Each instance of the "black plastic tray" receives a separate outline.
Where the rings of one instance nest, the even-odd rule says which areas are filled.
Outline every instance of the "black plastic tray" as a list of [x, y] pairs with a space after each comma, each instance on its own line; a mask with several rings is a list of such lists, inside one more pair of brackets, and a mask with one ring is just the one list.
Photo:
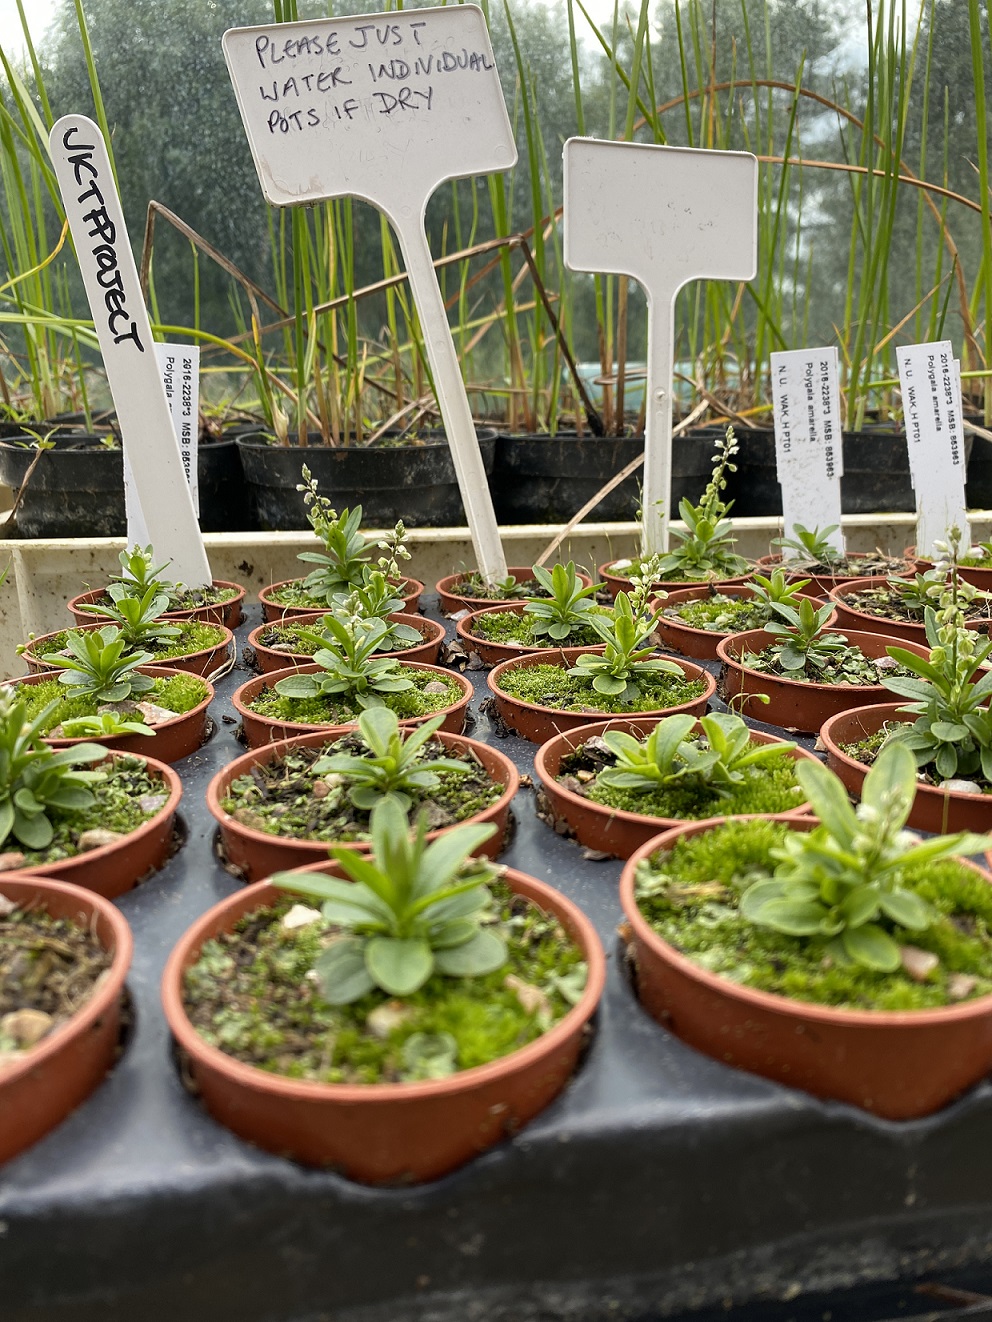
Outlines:
[[[903, 1123], [881, 1121], [845, 1105], [825, 1103], [712, 1061], [677, 1041], [638, 1008], [618, 964], [618, 861], [593, 862], [535, 818], [532, 790], [522, 790], [514, 804], [517, 830], [503, 861], [552, 883], [582, 905], [596, 925], [610, 955], [607, 989], [587, 1059], [564, 1095], [516, 1137], [441, 1182], [409, 1189], [371, 1190], [257, 1151], [214, 1123], [179, 1083], [157, 994], [166, 954], [193, 919], [239, 884], [218, 863], [204, 789], [213, 774], [240, 752], [228, 695], [249, 676], [241, 669], [220, 682], [213, 739], [181, 764], [187, 843], [163, 870], [119, 902], [134, 928], [137, 950], [129, 981], [136, 1021], [122, 1060], [103, 1086], [55, 1132], [0, 1170], [0, 1321], [7, 1322], [471, 1322], [638, 1320], [742, 1306], [747, 1317], [764, 1316], [762, 1300], [795, 1300], [771, 1318], [823, 1318], [823, 1298], [855, 1290], [854, 1318], [888, 1316], [868, 1309], [867, 1283], [949, 1275], [959, 1266], [992, 1262], [992, 1091], [986, 1081], [935, 1118]], [[534, 747], [512, 736], [498, 745], [530, 771]], [[476, 672], [475, 712], [486, 693], [484, 673]], [[494, 738], [484, 715], [469, 733]], [[259, 619], [255, 605], [239, 637]]]

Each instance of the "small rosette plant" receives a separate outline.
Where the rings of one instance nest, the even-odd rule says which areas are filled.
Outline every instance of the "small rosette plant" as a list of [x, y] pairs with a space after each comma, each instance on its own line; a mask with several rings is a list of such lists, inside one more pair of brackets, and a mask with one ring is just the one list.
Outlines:
[[436, 716], [404, 736], [396, 716], [388, 707], [368, 707], [358, 718], [358, 733], [369, 752], [364, 756], [336, 753], [318, 759], [313, 768], [314, 774], [325, 775], [331, 773], [342, 777], [348, 785], [348, 796], [355, 807], [369, 812], [386, 798], [397, 804], [404, 813], [408, 813], [412, 802], [410, 791], [422, 796], [438, 786], [438, 772], [468, 773], [470, 766], [464, 760], [446, 757], [428, 757], [425, 752], [426, 745], [443, 722], [443, 716]]
[[916, 771], [912, 753], [901, 743], [886, 744], [864, 781], [861, 804], [854, 808], [840, 779], [819, 762], [802, 762], [795, 772], [821, 824], [809, 833], [789, 832], [782, 847], [771, 852], [777, 863], [772, 877], [755, 883], [741, 897], [740, 911], [749, 921], [791, 936], [824, 941], [824, 954], [842, 964], [853, 963], [886, 973], [900, 967], [903, 935], [928, 929], [934, 917], [928, 905], [916, 894], [900, 885], [906, 867], [984, 851], [992, 847], [992, 837], [962, 832], [923, 840], [904, 829], [916, 791]]
[[574, 561], [569, 561], [566, 565], [556, 564], [550, 573], [541, 565], [532, 566], [534, 577], [548, 595], [543, 598], [527, 598], [524, 614], [528, 619], [533, 637], [546, 637], [556, 643], [562, 643], [577, 630], [590, 627], [595, 616], [601, 613], [595, 603], [595, 594], [604, 585], [595, 583], [585, 588], [578, 577]]
[[287, 676], [273, 686], [281, 696], [296, 699], [331, 696], [351, 700], [364, 708], [382, 704], [381, 694], [408, 690], [414, 685], [394, 659], [374, 657], [381, 641], [388, 630], [387, 624], [380, 620], [351, 619], [347, 623], [329, 614], [324, 620], [325, 631], [324, 644], [314, 655], [314, 662], [321, 668], [318, 673]]
[[131, 648], [121, 630], [115, 625], [108, 625], [90, 632], [71, 630], [66, 634], [66, 653], [45, 654], [42, 661], [60, 667], [59, 682], [68, 688], [70, 697], [87, 697], [96, 702], [118, 702], [141, 695], [154, 687], [154, 678], [138, 673], [138, 668], [153, 661], [152, 653]]
[[576, 665], [568, 670], [569, 675], [589, 680], [596, 692], [617, 697], [624, 703], [634, 702], [641, 694], [639, 680], [653, 679], [661, 675], [681, 677], [684, 673], [676, 663], [652, 655], [654, 649], [649, 641], [658, 618], [658, 614], [644, 615], [636, 613], [627, 594], [621, 591], [616, 598], [612, 617], [593, 615], [588, 622], [606, 645], [603, 654], [584, 654], [578, 657]]
[[40, 731], [58, 703], [52, 702], [29, 720], [26, 700], [12, 685], [0, 686], [0, 848], [12, 837], [30, 850], [43, 850], [52, 842], [54, 829], [50, 814], [89, 808], [96, 801], [90, 785], [105, 778], [103, 771], [79, 769], [87, 764], [104, 761], [108, 750], [95, 744], [84, 744], [57, 752], [43, 741]]
[[494, 826], [466, 824], [455, 828], [428, 845], [426, 825], [422, 818], [410, 834], [402, 808], [388, 796], [374, 807], [371, 818], [372, 858], [335, 846], [331, 851], [350, 881], [314, 874], [279, 873], [272, 877], [273, 885], [322, 903], [322, 918], [337, 931], [313, 966], [323, 994], [330, 1004], [349, 1004], [377, 987], [395, 998], [413, 995], [435, 974], [462, 977], [480, 976], [498, 970], [507, 960], [507, 944], [491, 923], [491, 896], [486, 884], [499, 874], [496, 866], [470, 855], [496, 830]]

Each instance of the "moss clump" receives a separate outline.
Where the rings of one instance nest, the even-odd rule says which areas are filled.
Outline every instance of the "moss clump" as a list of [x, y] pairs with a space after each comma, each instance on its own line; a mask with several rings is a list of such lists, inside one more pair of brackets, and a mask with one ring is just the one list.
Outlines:
[[882, 974], [859, 965], [843, 966], [825, 956], [826, 939], [800, 939], [748, 923], [737, 911], [741, 895], [751, 884], [769, 875], [775, 863], [768, 856], [790, 828], [784, 823], [755, 820], [729, 823], [689, 839], [680, 839], [668, 854], [655, 854], [638, 869], [638, 908], [661, 938], [706, 970], [746, 986], [799, 1000], [843, 1008], [897, 1011], [937, 1007], [955, 1002], [948, 983], [955, 973], [976, 978], [967, 999], [992, 993], [992, 889], [982, 876], [951, 860], [905, 869], [900, 885], [922, 897], [937, 913], [930, 928], [907, 936], [913, 945], [936, 954], [940, 961], [925, 982], [916, 982], [902, 970]]
[[663, 676], [638, 681], [641, 696], [633, 702], [625, 704], [616, 696], [602, 694], [593, 687], [591, 680], [578, 676], [571, 676], [561, 667], [543, 664], [512, 669], [500, 677], [499, 688], [512, 697], [544, 707], [566, 710], [620, 713], [666, 709], [689, 702], [705, 692], [705, 681]]
[[[40, 734], [46, 735], [65, 720], [97, 714], [98, 708], [113, 708], [114, 704], [98, 703], [86, 696], [67, 697], [67, 688], [53, 677], [33, 685], [24, 685], [21, 690], [27, 702], [27, 714], [30, 719], [53, 700], [59, 700], [59, 705], [45, 722]], [[207, 683], [200, 677], [184, 673], [179, 673], [168, 679], [156, 679], [152, 689], [140, 695], [139, 701], [149, 701], [178, 715], [192, 710], [208, 695]]]
[[[340, 725], [355, 721], [363, 709], [360, 705], [339, 695], [297, 699], [281, 695], [273, 688], [266, 687], [248, 706], [255, 714], [290, 723]], [[403, 672], [413, 680], [413, 687], [399, 692], [380, 694], [383, 704], [391, 709], [401, 719], [432, 715], [457, 701], [463, 695], [460, 686], [429, 671], [408, 669]], [[444, 693], [422, 692], [426, 686], [436, 682], [444, 684]]]
[[[573, 628], [566, 639], [555, 640], [544, 634], [534, 634], [534, 620], [529, 616], [511, 611], [493, 611], [472, 621], [471, 634], [486, 641], [496, 643], [512, 643], [535, 648], [552, 648], [599, 645], [602, 640], [591, 627], [585, 626]], [[597, 608], [596, 613], [609, 617], [613, 612], [604, 608]]]
[[[225, 638], [224, 627], [195, 620], [175, 620], [165, 622], [180, 629], [179, 636], [160, 643], [150, 640], [138, 644], [138, 649], [152, 654], [152, 660], [147, 664], [162, 664], [169, 660], [218, 646]], [[43, 646], [44, 655], [57, 654], [66, 651], [67, 630], [55, 635]], [[42, 653], [35, 643], [30, 643], [31, 653], [40, 657]]]
[[719, 633], [731, 633], [763, 628], [773, 614], [758, 601], [752, 598], [714, 593], [708, 597], [695, 601], [684, 602], [664, 610], [664, 616], [689, 627]]
[[[349, 780], [338, 773], [325, 778], [313, 771], [316, 760], [339, 752], [359, 757], [368, 755], [368, 750], [358, 735], [350, 735], [315, 748], [292, 749], [276, 763], [256, 765], [251, 773], [233, 780], [220, 806], [245, 826], [284, 838], [344, 841], [369, 840], [369, 811], [355, 807], [348, 796]], [[429, 830], [447, 827], [485, 810], [499, 798], [503, 788], [492, 781], [476, 758], [469, 755], [467, 772], [437, 771], [437, 786], [417, 794], [411, 788], [411, 818], [424, 810]], [[451, 755], [439, 739], [431, 739], [424, 747], [422, 761]], [[324, 792], [314, 793], [316, 785]]]
[[[198, 962], [185, 974], [184, 1001], [192, 1023], [207, 1042], [247, 1064], [289, 1077], [331, 1083], [373, 1083], [415, 1080], [404, 1058], [403, 1046], [414, 1033], [451, 1034], [457, 1045], [456, 1068], [462, 1071], [502, 1057], [536, 1039], [564, 1016], [586, 980], [580, 951], [567, 937], [558, 923], [497, 883], [492, 887], [502, 930], [510, 949], [510, 961], [495, 973], [475, 978], [432, 977], [418, 992], [400, 1002], [377, 990], [346, 1006], [329, 1006], [308, 974], [328, 937], [319, 923], [286, 931], [279, 922], [292, 901], [286, 900], [241, 919], [234, 931], [204, 944]], [[369, 1028], [369, 1015], [387, 1003], [398, 1009], [395, 1026], [382, 1038]], [[514, 979], [540, 992], [528, 1010], [514, 990]]]

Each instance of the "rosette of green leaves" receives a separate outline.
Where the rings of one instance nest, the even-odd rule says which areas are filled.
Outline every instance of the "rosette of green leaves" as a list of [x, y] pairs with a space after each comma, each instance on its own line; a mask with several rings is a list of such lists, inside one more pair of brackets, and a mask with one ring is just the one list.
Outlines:
[[86, 696], [97, 702], [117, 702], [145, 693], [154, 687], [154, 678], [138, 673], [138, 668], [154, 660], [151, 653], [130, 648], [121, 630], [112, 624], [91, 631], [69, 630], [66, 635], [66, 653], [48, 654], [41, 660], [59, 667], [58, 682], [69, 688], [69, 697]]
[[785, 602], [773, 602], [773, 608], [786, 623], [770, 621], [764, 626], [765, 632], [780, 640], [770, 648], [773, 660], [786, 672], [806, 671], [808, 667], [822, 671], [841, 654], [850, 647], [844, 635], [824, 632], [834, 605], [829, 602], [818, 608], [814, 607], [810, 599], [804, 597], [798, 608]]
[[[413, 626], [388, 620], [389, 615], [403, 611], [404, 602], [380, 570], [366, 571], [365, 582], [348, 593], [335, 594], [332, 604], [332, 613], [343, 622], [353, 618], [382, 620], [388, 628], [376, 650], [387, 652], [403, 650], [421, 644], [423, 640], [421, 633]], [[310, 647], [326, 645], [326, 638], [317, 631], [300, 631]]]
[[129, 596], [120, 585], [116, 584], [109, 589], [110, 603], [85, 603], [78, 606], [81, 611], [111, 618], [119, 629], [126, 643], [132, 646], [146, 645], [150, 643], [168, 644], [180, 636], [181, 628], [163, 617], [169, 606], [169, 597], [152, 586], [146, 589], [141, 596]]
[[644, 646], [652, 634], [658, 615], [640, 616], [634, 613], [627, 594], [621, 591], [616, 597], [612, 616], [591, 615], [588, 622], [605, 644], [604, 654], [584, 654], [578, 657], [576, 665], [568, 670], [568, 674], [590, 680], [597, 692], [618, 697], [625, 703], [631, 703], [640, 697], [641, 689], [638, 681], [664, 675], [683, 677], [683, 670], [673, 662], [652, 655], [653, 645]]
[[394, 997], [410, 996], [435, 973], [461, 977], [479, 976], [497, 970], [508, 959], [504, 938], [487, 923], [492, 899], [485, 883], [499, 875], [494, 864], [469, 856], [494, 832], [495, 826], [467, 823], [449, 830], [428, 845], [426, 824], [421, 816], [412, 835], [401, 807], [389, 797], [374, 807], [371, 818], [371, 859], [337, 846], [330, 850], [351, 881], [314, 874], [278, 873], [271, 878], [273, 885], [321, 902], [324, 920], [342, 930], [313, 965], [324, 996], [332, 1004], [348, 1004], [377, 987]]
[[753, 590], [753, 600], [756, 606], [760, 607], [768, 620], [773, 616], [775, 604], [784, 604], [799, 610], [803, 599], [801, 594], [811, 581], [807, 578], [790, 582], [783, 568], [775, 568], [769, 577], [754, 572], [749, 583]]
[[53, 701], [31, 719], [27, 715], [27, 701], [12, 685], [0, 686], [0, 846], [12, 836], [24, 846], [33, 850], [46, 849], [55, 834], [49, 813], [70, 812], [90, 807], [96, 801], [90, 785], [105, 778], [104, 772], [77, 768], [106, 759], [108, 750], [95, 744], [83, 744], [57, 752], [43, 741], [40, 731], [57, 706]]
[[592, 618], [599, 612], [594, 600], [595, 594], [603, 585], [582, 586], [573, 560], [565, 565], [556, 564], [550, 573], [541, 565], [533, 566], [533, 576], [549, 596], [542, 598], [527, 598], [524, 613], [530, 624], [532, 634], [536, 637], [548, 637], [559, 643], [567, 639], [574, 630], [590, 627]]
[[696, 721], [692, 715], [678, 714], [662, 718], [643, 742], [620, 731], [604, 731], [602, 738], [617, 759], [615, 765], [599, 772], [596, 782], [611, 788], [647, 792], [691, 780], [722, 793], [741, 783], [749, 769], [777, 758], [781, 753], [796, 748], [795, 743], [751, 744], [751, 732], [742, 718], [730, 713], [712, 713], [699, 718], [703, 739], [689, 738]]
[[110, 711], [92, 715], [87, 715], [66, 719], [61, 724], [62, 734], [68, 738], [89, 736], [96, 739], [103, 739], [133, 734], [145, 736], [156, 736], [156, 730], [137, 719], [131, 718], [114, 711]]
[[771, 545], [781, 549], [794, 551], [798, 559], [805, 563], [829, 566], [844, 559], [844, 554], [829, 541], [830, 535], [838, 530], [839, 525], [830, 525], [822, 530], [818, 527], [808, 531], [802, 524], [793, 524], [793, 537], [783, 536], [772, 540]]
[[346, 622], [329, 615], [324, 617], [325, 645], [315, 652], [313, 660], [322, 669], [317, 673], [288, 676], [276, 682], [275, 689], [281, 696], [299, 699], [332, 696], [353, 700], [363, 707], [381, 705], [381, 693], [401, 692], [414, 686], [395, 658], [375, 658], [375, 653], [388, 628], [384, 621], [352, 619]]
[[412, 803], [411, 792], [421, 797], [438, 786], [438, 771], [466, 774], [472, 769], [468, 761], [447, 757], [427, 757], [425, 746], [443, 722], [443, 715], [435, 717], [403, 736], [396, 714], [384, 706], [367, 708], [358, 718], [358, 734], [368, 751], [367, 755], [357, 756], [345, 753], [335, 753], [319, 758], [312, 768], [315, 774], [336, 773], [348, 782], [348, 797], [357, 808], [371, 812], [380, 801], [388, 797], [407, 814]]
[[772, 877], [754, 884], [741, 897], [740, 911], [749, 921], [793, 936], [825, 940], [825, 952], [842, 964], [852, 962], [884, 972], [899, 968], [902, 933], [924, 931], [932, 921], [932, 912], [920, 897], [901, 885], [907, 864], [919, 865], [954, 856], [981, 853], [992, 846], [992, 837], [961, 833], [922, 840], [904, 829], [917, 789], [914, 757], [902, 743], [886, 744], [866, 777], [859, 806], [853, 808], [841, 780], [819, 762], [803, 761], [797, 767], [797, 777], [822, 824], [809, 833], [790, 832], [773, 855], [778, 861]]
[[136, 545], [119, 553], [119, 561], [124, 572], [113, 576], [108, 592], [112, 600], [118, 601], [124, 596], [142, 598], [150, 589], [154, 595], [164, 594], [171, 600], [181, 585], [161, 577], [171, 561], [158, 565], [154, 564], [154, 555], [152, 546], [141, 547]]
[[898, 696], [913, 699], [899, 710], [918, 716], [914, 724], [894, 731], [889, 740], [902, 743], [912, 751], [919, 767], [933, 764], [938, 774], [945, 779], [979, 774], [992, 783], [992, 714], [988, 708], [992, 693], [992, 670], [979, 673], [992, 652], [992, 639], [981, 639], [953, 610], [940, 622], [932, 606], [925, 609], [926, 634], [931, 648], [929, 658], [923, 658], [898, 645], [887, 648], [888, 653], [917, 677], [884, 676], [883, 685]]

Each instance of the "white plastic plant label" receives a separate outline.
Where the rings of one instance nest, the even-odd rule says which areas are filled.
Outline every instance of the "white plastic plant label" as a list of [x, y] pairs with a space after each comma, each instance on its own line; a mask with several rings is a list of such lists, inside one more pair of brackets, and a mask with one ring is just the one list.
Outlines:
[[[155, 342], [153, 346], [161, 373], [174, 430], [179, 443], [185, 477], [190, 487], [195, 511], [199, 514], [197, 457], [198, 445], [198, 404], [199, 346]], [[129, 545], [147, 545], [151, 540], [146, 528], [127, 453], [124, 453], [124, 485]]]
[[48, 142], [95, 326], [125, 448], [131, 466], [149, 540], [162, 560], [171, 560], [177, 578], [196, 587], [210, 582], [210, 572], [155, 353], [147, 314], [106, 147], [98, 126], [85, 116], [68, 115], [54, 124]]
[[564, 145], [564, 258], [569, 269], [627, 275], [643, 285], [648, 304], [647, 397], [643, 499], [644, 518], [642, 548], [646, 554], [667, 548], [671, 495], [671, 414], [675, 296], [684, 285], [699, 278], [749, 280], [755, 275], [757, 262], [757, 160], [752, 154], [573, 138]]
[[932, 555], [935, 541], [944, 540], [949, 527], [958, 526], [967, 538], [969, 527], [966, 510], [964, 433], [959, 364], [954, 360], [952, 342], [944, 341], [899, 347], [897, 356], [908, 448], [910, 472], [917, 503], [917, 548], [920, 555]]
[[843, 555], [845, 548], [841, 525], [841, 480], [843, 464], [838, 359], [837, 348], [828, 347], [771, 353], [771, 361], [777, 476], [782, 489], [783, 521], [787, 538], [797, 523], [810, 530], [837, 526], [827, 540]]
[[426, 203], [439, 185], [454, 178], [509, 169], [518, 158], [482, 10], [470, 4], [231, 29], [223, 37], [223, 47], [263, 193], [272, 204], [284, 206], [349, 196], [363, 199], [383, 210], [396, 232], [419, 316], [439, 404], [481, 573], [492, 583], [506, 574], [506, 565], [468, 401], [424, 229]]

